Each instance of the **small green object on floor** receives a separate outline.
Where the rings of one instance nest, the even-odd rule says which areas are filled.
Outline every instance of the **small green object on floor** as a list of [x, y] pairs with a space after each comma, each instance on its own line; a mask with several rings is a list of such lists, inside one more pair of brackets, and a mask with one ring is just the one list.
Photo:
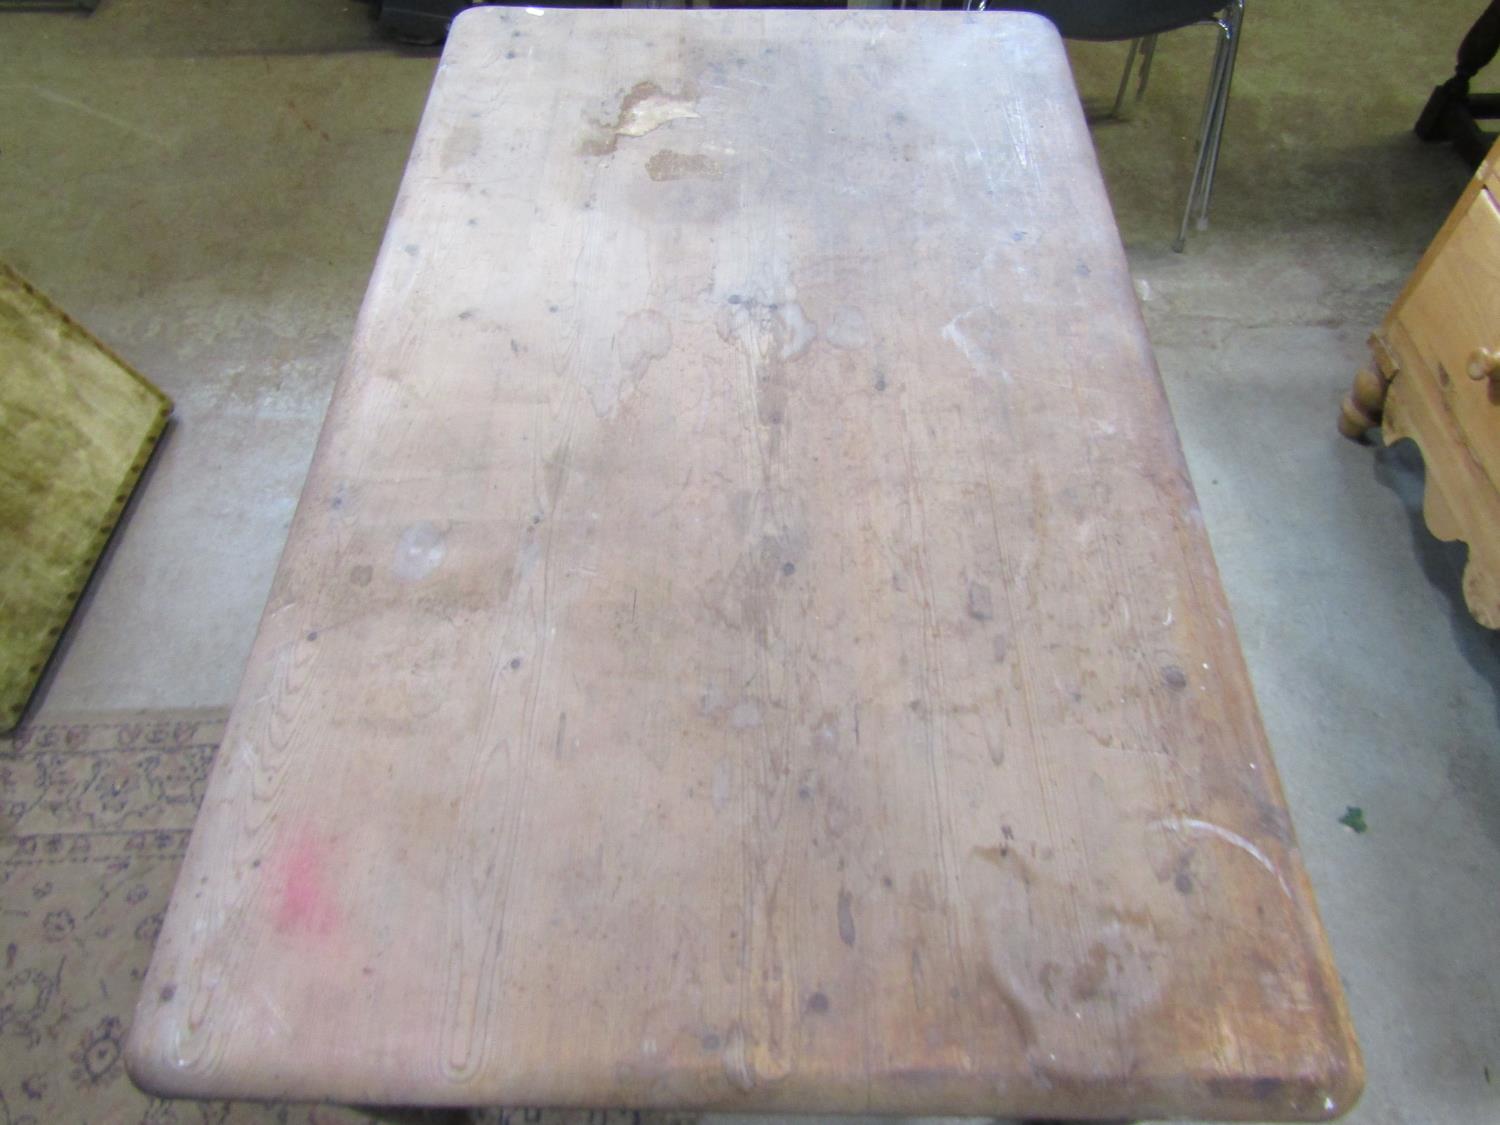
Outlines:
[[1367, 827], [1362, 808], [1355, 806], [1347, 806], [1345, 815], [1339, 818], [1339, 822], [1356, 833], [1361, 834], [1367, 831]]
[[172, 401], [18, 275], [0, 263], [0, 541], [6, 545], [0, 553], [0, 732], [15, 726], [168, 420]]

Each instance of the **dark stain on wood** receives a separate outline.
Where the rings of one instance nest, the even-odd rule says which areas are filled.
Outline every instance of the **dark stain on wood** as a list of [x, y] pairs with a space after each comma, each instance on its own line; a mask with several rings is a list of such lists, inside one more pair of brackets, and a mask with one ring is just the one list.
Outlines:
[[856, 942], [856, 931], [852, 908], [852, 895], [845, 889], [840, 889], [837, 902], [837, 924], [840, 938], [845, 945], [852, 948]]
[[656, 182], [689, 179], [703, 179], [715, 180], [723, 178], [723, 167], [719, 162], [704, 154], [689, 154], [666, 150], [661, 150], [654, 154], [646, 164], [647, 173], [652, 180]]

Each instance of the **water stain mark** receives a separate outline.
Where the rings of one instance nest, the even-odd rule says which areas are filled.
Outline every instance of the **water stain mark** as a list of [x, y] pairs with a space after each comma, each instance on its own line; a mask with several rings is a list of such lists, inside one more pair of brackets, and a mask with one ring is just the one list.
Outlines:
[[990, 587], [984, 584], [971, 582], [968, 587], [967, 598], [967, 611], [969, 616], [975, 620], [984, 621], [990, 620], [994, 617], [993, 599]]
[[742, 701], [735, 706], [731, 712], [729, 718], [731, 729], [747, 729], [759, 727], [762, 721], [761, 711], [758, 705], [752, 701]]
[[[1070, 983], [1072, 998], [1076, 1001], [1088, 1001], [1100, 996], [1111, 978], [1111, 952], [1101, 943], [1096, 942], [1089, 949], [1086, 960], [1075, 966]], [[1113, 955], [1114, 962], [1118, 967], [1119, 955]]]
[[723, 178], [723, 167], [719, 162], [704, 154], [691, 154], [662, 150], [654, 154], [646, 164], [647, 173], [652, 180], [657, 182], [690, 179], [717, 180]]
[[999, 845], [993, 846], [977, 846], [971, 849], [973, 854], [981, 860], [997, 867], [1002, 867], [1004, 858], [1008, 854], [1008, 850]]
[[640, 310], [629, 315], [621, 325], [614, 338], [614, 349], [624, 375], [632, 386], [643, 377], [653, 362], [666, 356], [671, 349], [673, 338], [670, 323], [665, 316], [654, 310]]
[[635, 85], [623, 98], [614, 123], [596, 122], [603, 134], [585, 138], [578, 149], [580, 155], [602, 156], [615, 153], [620, 137], [640, 137], [673, 120], [700, 117], [694, 106], [694, 99], [685, 93], [669, 94], [654, 82], [644, 81]]
[[443, 532], [432, 522], [421, 521], [405, 529], [397, 543], [392, 564], [392, 573], [400, 580], [409, 582], [422, 581], [440, 566], [446, 554]]
[[867, 319], [861, 309], [844, 306], [837, 309], [824, 334], [829, 344], [839, 349], [852, 350], [865, 347], [870, 343], [871, 335]]
[[667, 356], [673, 345], [672, 326], [665, 316], [653, 309], [640, 309], [624, 317], [615, 332], [611, 342], [614, 362], [597, 365], [584, 374], [583, 381], [596, 414], [604, 418], [631, 397], [654, 363]]

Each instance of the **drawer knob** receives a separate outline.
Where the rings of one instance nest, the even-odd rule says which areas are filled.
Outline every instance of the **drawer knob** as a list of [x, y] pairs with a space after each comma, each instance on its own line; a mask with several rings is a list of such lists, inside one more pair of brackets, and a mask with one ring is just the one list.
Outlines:
[[1467, 374], [1472, 380], [1479, 381], [1487, 379], [1500, 381], [1500, 352], [1489, 348], [1479, 348], [1472, 352], [1467, 361]]

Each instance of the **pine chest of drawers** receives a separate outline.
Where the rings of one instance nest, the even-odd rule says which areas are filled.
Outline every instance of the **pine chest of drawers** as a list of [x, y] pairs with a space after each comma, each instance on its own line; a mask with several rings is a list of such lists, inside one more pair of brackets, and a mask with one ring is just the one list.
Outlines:
[[1499, 145], [1482, 164], [1370, 342], [1373, 366], [1359, 372], [1342, 406], [1338, 428], [1348, 437], [1359, 438], [1377, 424], [1387, 446], [1405, 437], [1416, 441], [1427, 465], [1423, 513], [1430, 531], [1441, 540], [1463, 540], [1470, 549], [1462, 584], [1466, 602], [1477, 620], [1489, 628], [1500, 628], [1500, 406], [1500, 178]]

